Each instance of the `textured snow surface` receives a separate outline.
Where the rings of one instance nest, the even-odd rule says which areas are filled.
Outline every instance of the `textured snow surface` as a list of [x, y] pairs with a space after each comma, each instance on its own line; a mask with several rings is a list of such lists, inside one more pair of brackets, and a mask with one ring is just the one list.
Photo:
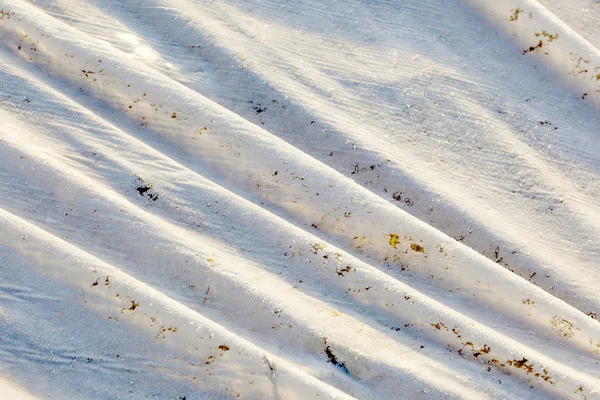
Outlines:
[[600, 202], [600, 2], [589, 0], [417, 0], [405, 1], [341, 0], [0, 0], [0, 399], [345, 399], [492, 398], [497, 399], [600, 398]]

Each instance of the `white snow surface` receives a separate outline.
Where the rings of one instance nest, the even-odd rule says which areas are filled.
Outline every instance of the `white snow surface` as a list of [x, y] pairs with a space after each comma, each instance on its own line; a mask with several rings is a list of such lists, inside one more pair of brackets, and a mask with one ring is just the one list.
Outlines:
[[295, 0], [0, 0], [0, 399], [485, 399], [600, 399], [600, 205], [600, 2], [593, 0]]

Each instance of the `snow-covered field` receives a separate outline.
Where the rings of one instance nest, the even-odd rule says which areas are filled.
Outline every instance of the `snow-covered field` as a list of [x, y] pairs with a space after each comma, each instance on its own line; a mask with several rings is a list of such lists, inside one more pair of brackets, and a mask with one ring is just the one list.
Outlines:
[[600, 398], [600, 193], [600, 2], [591, 0], [0, 0], [0, 399], [390, 399], [491, 398], [497, 399]]

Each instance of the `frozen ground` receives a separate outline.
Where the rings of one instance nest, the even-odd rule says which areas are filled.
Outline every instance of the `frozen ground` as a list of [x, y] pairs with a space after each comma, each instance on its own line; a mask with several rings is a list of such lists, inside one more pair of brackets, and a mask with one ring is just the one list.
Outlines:
[[600, 398], [600, 219], [600, 2], [589, 0], [392, 0], [0, 0], [0, 399], [54, 398], [59, 399], [275, 399]]

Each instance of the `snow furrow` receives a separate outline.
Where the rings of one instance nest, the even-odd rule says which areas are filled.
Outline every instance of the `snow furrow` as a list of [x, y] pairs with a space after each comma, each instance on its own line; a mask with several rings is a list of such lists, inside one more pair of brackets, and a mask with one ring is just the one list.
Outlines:
[[[596, 320], [600, 224], [598, 151], [593, 70], [597, 49], [537, 2], [512, 0], [444, 5], [432, 0], [414, 4], [349, 2], [346, 9], [306, 0], [293, 5], [255, 1], [200, 2], [185, 0], [0, 0], [0, 307], [0, 367], [13, 382], [6, 389], [22, 396], [47, 394], [69, 398], [394, 398], [400, 390], [405, 398], [597, 398], [600, 325]], [[495, 44], [500, 48], [485, 50], [488, 57], [470, 58], [460, 40]], [[543, 44], [523, 52], [519, 49], [532, 34]], [[502, 72], [522, 71], [528, 84]], [[547, 99], [533, 98], [532, 91], [542, 88]], [[27, 370], [41, 379], [28, 383]], [[547, 80], [558, 83], [555, 90], [547, 89]], [[506, 103], [520, 97], [521, 107]], [[588, 54], [571, 60], [574, 51]], [[461, 56], [475, 63], [462, 66]]]

